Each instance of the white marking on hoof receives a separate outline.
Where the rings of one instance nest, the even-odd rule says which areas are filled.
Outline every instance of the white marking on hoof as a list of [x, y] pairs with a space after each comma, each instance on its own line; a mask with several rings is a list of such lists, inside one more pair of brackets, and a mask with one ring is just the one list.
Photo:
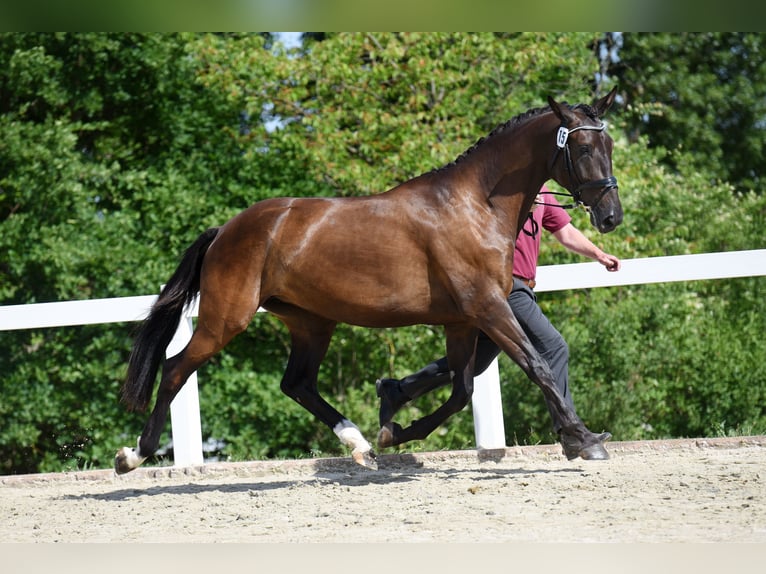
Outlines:
[[140, 456], [140, 437], [137, 438], [137, 448], [122, 447], [118, 452], [115, 458], [115, 471], [119, 474], [123, 474], [135, 469], [143, 463], [147, 457]]
[[343, 444], [352, 448], [352, 455], [356, 461], [359, 454], [363, 455], [371, 451], [372, 447], [369, 442], [365, 439], [356, 425], [346, 418], [334, 427], [333, 431]]

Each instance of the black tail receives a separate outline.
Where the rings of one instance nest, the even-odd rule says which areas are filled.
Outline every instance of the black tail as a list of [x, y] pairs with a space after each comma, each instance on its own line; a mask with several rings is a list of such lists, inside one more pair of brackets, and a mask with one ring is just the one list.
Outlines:
[[193, 301], [199, 290], [202, 263], [208, 248], [218, 233], [219, 228], [210, 228], [201, 234], [198, 238], [186, 251], [178, 267], [163, 289], [148, 316], [139, 328], [129, 360], [126, 379], [121, 389], [121, 400], [129, 409], [142, 411], [146, 409], [151, 398], [157, 373], [164, 354], [178, 326], [184, 307]]

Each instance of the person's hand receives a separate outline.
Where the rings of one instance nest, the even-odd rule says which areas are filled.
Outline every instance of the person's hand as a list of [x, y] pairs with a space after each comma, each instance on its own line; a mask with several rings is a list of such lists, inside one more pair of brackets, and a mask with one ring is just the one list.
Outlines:
[[607, 270], [611, 272], [617, 271], [621, 268], [621, 263], [619, 259], [612, 255], [604, 253], [602, 257], [599, 258], [599, 262], [604, 265]]

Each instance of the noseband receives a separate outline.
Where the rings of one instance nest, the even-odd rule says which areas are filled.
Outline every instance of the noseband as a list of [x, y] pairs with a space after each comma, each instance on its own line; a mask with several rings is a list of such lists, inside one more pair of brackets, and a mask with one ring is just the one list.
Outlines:
[[[598, 204], [606, 193], [613, 189], [618, 187], [616, 178], [612, 175], [606, 178], [585, 182], [578, 176], [574, 167], [571, 156], [568, 140], [569, 134], [579, 130], [586, 130], [602, 132], [606, 129], [607, 125], [603, 120], [598, 126], [584, 125], [578, 126], [570, 130], [566, 126], [561, 125], [558, 130], [556, 140], [557, 148], [551, 162], [551, 167], [554, 165], [562, 149], [564, 150], [565, 164], [570, 182], [574, 182], [578, 185], [574, 190], [568, 189], [569, 194], [571, 195], [575, 203], [571, 206], [565, 206], [569, 208], [582, 205], [588, 210]], [[590, 206], [586, 206], [582, 200], [582, 191], [590, 188], [603, 188], [595, 202]]]

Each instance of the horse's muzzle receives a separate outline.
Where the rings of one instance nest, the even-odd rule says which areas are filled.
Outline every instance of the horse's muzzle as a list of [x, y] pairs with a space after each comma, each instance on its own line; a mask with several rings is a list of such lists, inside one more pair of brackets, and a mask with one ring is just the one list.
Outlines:
[[602, 233], [607, 233], [612, 231], [623, 222], [623, 212], [618, 193], [617, 186], [609, 188], [604, 192], [595, 205], [590, 208], [590, 217], [592, 225]]
[[602, 234], [608, 233], [612, 231], [622, 223], [623, 219], [623, 212], [621, 206], [618, 205], [616, 208], [604, 209], [597, 209], [591, 210], [590, 217], [592, 225]]

